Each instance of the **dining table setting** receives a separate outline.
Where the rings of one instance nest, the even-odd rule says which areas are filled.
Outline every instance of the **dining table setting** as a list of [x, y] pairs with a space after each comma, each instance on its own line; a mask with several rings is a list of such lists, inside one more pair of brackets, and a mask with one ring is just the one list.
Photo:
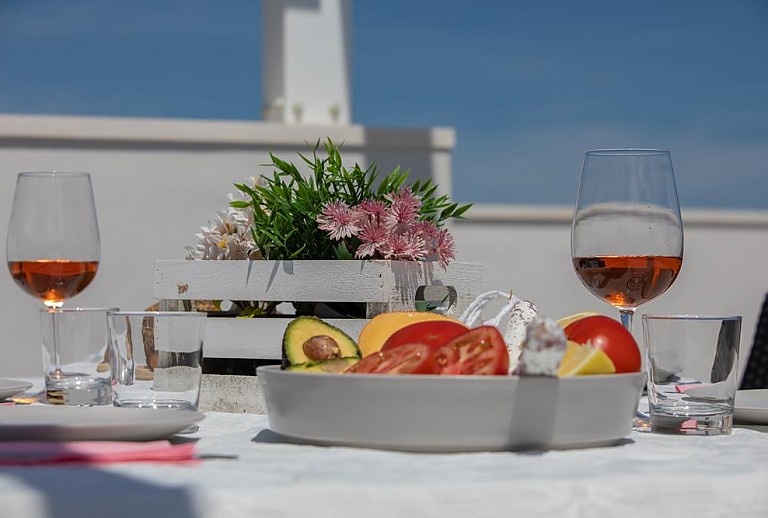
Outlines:
[[[618, 311], [618, 319], [588, 310], [555, 320], [540, 313], [535, 303], [504, 290], [485, 291], [459, 313], [403, 309], [368, 316], [359, 336], [351, 336], [315, 314], [287, 318], [279, 362], [256, 367], [261, 413], [227, 412], [201, 405], [207, 323], [213, 318], [204, 311], [126, 310], [111, 306], [84, 308], [64, 304], [88, 287], [100, 267], [100, 239], [90, 175], [86, 173], [19, 173], [6, 242], [7, 266], [18, 288], [40, 300], [41, 374], [0, 379], [0, 517], [29, 518], [93, 516], [163, 518], [338, 516], [489, 516], [596, 517], [635, 516], [768, 517], [768, 373], [761, 388], [739, 389], [739, 356], [744, 353], [740, 315], [643, 314], [641, 341], [632, 336], [636, 308], [664, 294], [674, 283], [683, 264], [683, 226], [669, 151], [628, 149], [588, 151], [584, 156], [571, 234], [571, 266], [585, 289]], [[465, 209], [444, 199], [432, 200], [429, 186], [418, 196], [396, 175], [391, 188], [356, 205], [336, 200], [324, 204], [311, 222], [332, 245], [331, 252], [351, 259], [351, 242], [375, 258], [401, 259], [395, 250], [446, 265], [454, 256], [452, 237], [420, 210], [438, 203], [457, 218]], [[232, 205], [265, 216], [255, 201], [275, 186], [241, 186], [254, 200]], [[381, 235], [408, 229], [386, 241]]]
[[[196, 517], [298, 516], [307, 513], [319, 516], [494, 516], [522, 513], [540, 516], [649, 516], [685, 513], [700, 516], [763, 516], [768, 506], [768, 408], [744, 420], [764, 424], [736, 424], [730, 435], [712, 436], [667, 435], [632, 431], [612, 445], [584, 448], [436, 453], [338, 445], [322, 445], [272, 432], [268, 415], [205, 412], [194, 434], [171, 434], [164, 439], [130, 442], [130, 433], [116, 434], [111, 441], [0, 442], [0, 498], [5, 516], [30, 517], [90, 516], [105, 511], [111, 516]], [[20, 444], [38, 446], [26, 452], [17, 452]], [[78, 437], [73, 423], [70, 438]], [[105, 450], [93, 449], [103, 443]], [[74, 447], [85, 445], [79, 453]]]

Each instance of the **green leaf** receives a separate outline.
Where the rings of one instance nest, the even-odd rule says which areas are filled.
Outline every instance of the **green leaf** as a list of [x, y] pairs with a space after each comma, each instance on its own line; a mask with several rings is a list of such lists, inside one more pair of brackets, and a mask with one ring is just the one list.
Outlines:
[[462, 218], [463, 220], [463, 215], [471, 208], [473, 204], [465, 204], [467, 205], [460, 206], [452, 215], [453, 218]]
[[335, 250], [336, 254], [336, 258], [342, 260], [350, 260], [354, 258], [353, 254], [349, 251], [345, 243], [342, 241], [337, 244]]

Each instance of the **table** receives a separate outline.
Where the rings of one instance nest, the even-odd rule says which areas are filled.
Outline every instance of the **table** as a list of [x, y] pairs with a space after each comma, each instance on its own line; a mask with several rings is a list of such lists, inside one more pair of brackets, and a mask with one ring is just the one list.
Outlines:
[[587, 517], [675, 516], [682, 517], [768, 517], [768, 426], [738, 427], [731, 436], [711, 437], [664, 436], [634, 432], [617, 446], [579, 450], [457, 454], [411, 454], [339, 447], [321, 447], [291, 444], [269, 431], [266, 415], [210, 412], [200, 424], [198, 450], [204, 459], [197, 465], [124, 464], [95, 467], [0, 468], [0, 516], [17, 518], [102, 516], [106, 518], [269, 517], [294, 516], [362, 518], [400, 516], [437, 517], [461, 516], [476, 517], [520, 516]]

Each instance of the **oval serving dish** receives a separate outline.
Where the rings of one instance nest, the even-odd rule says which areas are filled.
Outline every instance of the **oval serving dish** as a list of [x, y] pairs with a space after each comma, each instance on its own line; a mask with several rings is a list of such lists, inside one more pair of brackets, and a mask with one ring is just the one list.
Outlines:
[[437, 376], [349, 374], [328, 374], [284, 371], [278, 366], [258, 367], [257, 374], [264, 394], [270, 428], [272, 432], [309, 444], [336, 445], [416, 452], [453, 452], [580, 448], [613, 445], [628, 435], [645, 380], [644, 373], [617, 374], [560, 378], [502, 376]]

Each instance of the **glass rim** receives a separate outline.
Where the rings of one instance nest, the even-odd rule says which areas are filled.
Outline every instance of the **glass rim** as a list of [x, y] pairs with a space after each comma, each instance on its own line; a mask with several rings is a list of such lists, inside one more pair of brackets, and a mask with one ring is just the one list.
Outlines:
[[97, 312], [114, 312], [119, 311], [119, 308], [113, 307], [69, 307], [47, 308], [48, 307], [39, 309], [40, 313], [74, 313]]
[[66, 177], [89, 177], [90, 173], [86, 172], [70, 171], [60, 171], [52, 170], [50, 171], [36, 171], [22, 172], [18, 173], [18, 177], [53, 177], [57, 176]]
[[596, 156], [643, 156], [666, 155], [671, 154], [668, 150], [644, 148], [618, 148], [616, 149], [601, 149], [589, 150], [585, 152], [585, 155]]
[[115, 310], [108, 313], [109, 315], [122, 316], [139, 316], [143, 317], [152, 316], [162, 317], [165, 316], [176, 316], [203, 317], [207, 316], [207, 313], [198, 311], [125, 311]]
[[742, 321], [742, 315], [717, 315], [705, 314], [701, 315], [691, 314], [672, 314], [668, 315], [648, 314], [642, 314], [642, 320], [687, 320], [712, 321], [716, 320], [725, 321]]

